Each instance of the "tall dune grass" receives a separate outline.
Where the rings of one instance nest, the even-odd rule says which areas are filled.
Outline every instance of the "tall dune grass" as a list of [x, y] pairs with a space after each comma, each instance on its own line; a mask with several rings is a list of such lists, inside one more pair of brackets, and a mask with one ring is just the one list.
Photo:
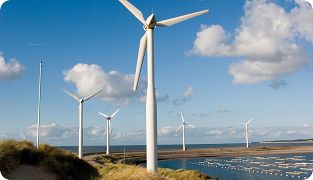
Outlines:
[[58, 179], [71, 180], [149, 180], [196, 180], [213, 179], [208, 176], [197, 171], [189, 170], [174, 170], [162, 168], [158, 168], [158, 174], [152, 174], [147, 172], [145, 168], [134, 165], [127, 165], [119, 163], [115, 164], [113, 162], [117, 159], [112, 156], [103, 156], [99, 159], [105, 167], [98, 167], [96, 168], [92, 166], [85, 161], [80, 159], [69, 151], [58, 149], [45, 144], [40, 145], [39, 149], [35, 148], [31, 142], [23, 141], [5, 140], [7, 141], [0, 141], [0, 170], [5, 176], [12, 171], [12, 170], [20, 165], [31, 165], [38, 166], [58, 176]]
[[86, 162], [80, 159], [71, 152], [55, 148], [45, 144], [40, 145], [39, 149], [35, 148], [31, 142], [25, 141], [21, 141], [7, 140], [5, 141], [0, 141], [0, 170], [4, 175], [11, 172], [14, 168], [20, 165], [30, 165], [39, 166], [57, 175], [61, 179], [85, 180], [94, 179], [98, 176], [98, 170]]
[[199, 180], [214, 179], [205, 174], [202, 173], [194, 170], [186, 170], [182, 169], [174, 170], [166, 168], [159, 168], [157, 174], [152, 174], [147, 172], [145, 168], [135, 165], [127, 165], [119, 163], [115, 164], [111, 162], [116, 160], [116, 156], [115, 158], [111, 156], [105, 155], [100, 158], [98, 158], [98, 161], [101, 161], [104, 165], [104, 167], [99, 169], [100, 177], [101, 180], [125, 180], [123, 179], [132, 180], [187, 180]]

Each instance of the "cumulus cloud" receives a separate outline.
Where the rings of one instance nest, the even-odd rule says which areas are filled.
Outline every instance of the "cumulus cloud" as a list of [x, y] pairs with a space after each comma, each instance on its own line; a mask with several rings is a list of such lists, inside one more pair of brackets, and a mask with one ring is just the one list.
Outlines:
[[303, 39], [309, 42], [313, 43], [313, 11], [304, 4], [304, 1], [296, 0], [296, 2], [299, 6], [295, 7], [289, 12], [278, 5], [268, 0], [247, 0], [244, 9], [244, 14], [241, 18], [241, 23], [234, 33], [227, 33], [221, 25], [214, 25], [210, 26], [202, 25], [201, 29], [198, 33], [191, 53], [202, 56], [218, 56], [237, 57], [243, 59], [229, 66], [229, 72], [234, 78], [233, 82], [236, 84], [250, 84], [268, 80], [274, 80], [286, 75], [294, 72], [302, 68], [308, 64], [308, 57], [304, 48], [300, 45], [299, 41]]
[[14, 59], [10, 59], [9, 62], [5, 62], [5, 60], [1, 52], [0, 53], [0, 80], [9, 80], [14, 79], [20, 76], [25, 68], [24, 67], [23, 65], [18, 62], [18, 61]]
[[135, 96], [141, 98], [145, 93], [146, 82], [143, 78], [140, 82], [136, 93], [132, 91], [133, 80], [134, 78], [133, 74], [123, 74], [116, 71], [111, 71], [107, 72], [102, 69], [99, 65], [93, 64], [90, 65], [86, 64], [79, 63], [72, 68], [63, 72], [65, 81], [71, 83], [75, 84], [79, 96], [85, 97], [101, 89], [104, 91], [98, 96], [105, 101], [117, 101], [123, 104], [127, 104], [130, 98]]
[[221, 109], [216, 109], [215, 112], [218, 113], [229, 113], [232, 111], [225, 108], [219, 108]]
[[284, 88], [288, 85], [287, 82], [286, 82], [282, 80], [274, 80], [269, 84], [270, 88], [273, 88], [271, 89], [276, 90]]
[[[245, 138], [245, 126], [233, 127], [192, 127], [186, 126], [186, 143], [225, 143], [244, 142]], [[250, 128], [249, 133], [252, 141], [284, 140], [293, 139], [310, 139], [313, 135], [313, 126], [311, 125], [296, 126], [276, 127], [255, 127], [253, 124]], [[77, 145], [78, 139], [78, 126], [65, 126], [53, 123], [51, 124], [41, 126], [41, 143], [48, 143], [54, 145]], [[146, 129], [140, 129], [127, 132], [120, 132], [122, 131], [114, 128], [111, 135], [112, 143], [115, 144], [134, 145], [145, 144], [146, 136]], [[176, 144], [181, 142], [182, 130], [176, 131], [179, 125], [179, 122], [176, 126], [166, 126], [158, 128], [158, 142], [161, 144]], [[95, 127], [88, 127], [84, 128], [84, 135], [85, 145], [105, 145], [105, 138], [106, 128], [103, 126], [97, 126]], [[36, 125], [32, 125], [27, 130], [15, 133], [13, 132], [7, 132], [0, 131], [0, 140], [8, 139], [25, 140], [29, 140], [35, 142], [36, 138]]]
[[185, 103], [191, 100], [193, 95], [193, 88], [190, 86], [188, 86], [183, 93], [182, 96], [173, 100], [172, 101], [173, 104], [176, 105], [180, 105]]
[[[77, 135], [78, 137], [78, 127], [71, 126], [67, 127], [57, 124], [53, 123], [51, 124], [45, 125], [41, 125], [40, 128], [40, 136], [48, 141], [51, 141], [56, 142], [54, 141], [58, 139], [60, 140], [62, 139], [63, 140], [75, 138]], [[27, 133], [29, 136], [34, 138], [37, 137], [37, 125], [32, 125], [28, 127], [28, 131]]]

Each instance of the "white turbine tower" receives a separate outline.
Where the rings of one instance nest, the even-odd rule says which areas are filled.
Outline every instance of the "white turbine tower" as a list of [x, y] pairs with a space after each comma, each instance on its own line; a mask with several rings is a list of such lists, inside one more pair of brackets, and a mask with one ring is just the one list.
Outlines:
[[154, 29], [156, 26], [163, 27], [167, 27], [194, 17], [204, 14], [208, 12], [208, 10], [205, 10], [181, 16], [157, 22], [156, 17], [153, 13], [145, 20], [143, 15], [141, 11], [131, 4], [126, 0], [119, 0], [139, 21], [143, 23], [144, 28], [146, 32], [141, 39], [140, 42], [135, 76], [133, 90], [136, 91], [138, 83], [143, 60], [145, 53], [147, 48], [147, 54], [148, 60], [147, 64], [148, 68], [147, 72], [148, 76], [146, 101], [146, 140], [147, 146], [146, 150], [147, 162], [147, 170], [152, 173], [156, 173], [157, 169], [157, 110], [155, 89], [154, 76]]
[[186, 125], [191, 127], [195, 127], [191, 125], [186, 123], [185, 122], [184, 118], [183, 113], [181, 113], [182, 123], [176, 130], [177, 131], [181, 128], [182, 128], [183, 136], [183, 151], [186, 151], [185, 140], [185, 127]]
[[107, 119], [107, 127], [106, 131], [107, 135], [106, 134], [107, 140], [107, 147], [106, 154], [110, 154], [109, 148], [110, 144], [110, 139], [109, 134], [113, 133], [112, 132], [111, 122], [112, 118], [116, 115], [119, 110], [118, 108], [118, 110], [114, 112], [111, 116], [109, 116], [103, 113], [99, 112], [98, 113], [103, 116]]
[[80, 160], [83, 156], [83, 125], [83, 103], [88, 100], [90, 99], [101, 92], [103, 91], [101, 90], [96, 93], [89, 96], [85, 98], [80, 98], [77, 96], [61, 88], [62, 92], [63, 91], [70, 96], [79, 102], [79, 152], [78, 150]]
[[245, 123], [240, 123], [244, 125], [245, 125], [245, 130], [246, 144], [246, 148], [249, 148], [249, 139], [248, 134], [249, 136], [249, 131], [248, 126], [252, 120], [252, 118], [251, 118]]
[[4, 178], [0, 170], [0, 180], [9, 180], [5, 178]]
[[39, 146], [40, 141], [39, 143], [40, 129], [40, 119], [41, 115], [40, 117], [41, 113], [40, 115], [41, 111], [40, 113], [41, 105], [41, 90], [42, 74], [42, 62], [40, 62], [40, 66], [39, 79], [38, 96], [38, 102], [37, 117], [37, 148], [38, 150]]

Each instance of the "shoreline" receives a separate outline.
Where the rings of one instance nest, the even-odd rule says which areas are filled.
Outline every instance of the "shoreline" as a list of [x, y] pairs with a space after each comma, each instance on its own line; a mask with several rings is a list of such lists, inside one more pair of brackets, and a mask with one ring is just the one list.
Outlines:
[[[192, 158], [220, 157], [243, 156], [247, 156], [251, 155], [255, 156], [262, 155], [287, 154], [296, 154], [309, 153], [313, 153], [313, 146], [264, 146], [260, 147], [253, 147], [249, 148], [241, 147], [236, 147], [214, 148], [195, 149], [191, 149], [184, 151], [175, 149], [169, 150], [158, 150], [158, 160], [160, 161], [164, 160]], [[124, 153], [113, 153], [109, 155], [102, 153], [91, 153], [83, 158], [89, 162], [96, 163], [101, 165], [101, 157], [110, 157], [114, 163], [124, 163]], [[138, 151], [136, 152], [126, 152], [125, 159], [127, 164], [134, 164], [138, 165], [146, 162], [146, 155], [145, 151]]]

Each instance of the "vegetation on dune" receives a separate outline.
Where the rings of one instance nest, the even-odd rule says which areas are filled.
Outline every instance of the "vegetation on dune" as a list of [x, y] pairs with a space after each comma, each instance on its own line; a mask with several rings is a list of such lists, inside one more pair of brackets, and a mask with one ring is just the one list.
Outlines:
[[100, 174], [101, 180], [120, 180], [124, 179], [133, 180], [147, 180], [145, 179], [154, 180], [160, 180], [165, 178], [159, 178], [159, 176], [158, 175], [154, 175], [145, 171], [147, 170], [143, 168], [135, 165], [128, 165], [120, 164], [106, 163], [104, 167], [99, 170]]
[[182, 169], [174, 170], [166, 168], [158, 168], [158, 174], [155, 175], [147, 172], [145, 168], [135, 165], [127, 165], [119, 163], [111, 163], [117, 161], [120, 157], [117, 155], [104, 155], [99, 157], [98, 157], [96, 161], [104, 165], [104, 167], [99, 169], [100, 177], [101, 180], [118, 180], [122, 179], [135, 180], [147, 180], [145, 179], [154, 180], [197, 180], [214, 179], [207, 175], [195, 170], [186, 170]]
[[182, 180], [197, 180], [214, 179], [207, 175], [199, 172], [199, 171], [192, 170], [188, 170], [182, 169], [174, 170], [166, 168], [159, 168], [158, 170], [158, 174], [169, 179]]
[[45, 144], [40, 145], [38, 150], [31, 142], [25, 141], [19, 141], [7, 140], [5, 141], [0, 141], [0, 171], [5, 175], [9, 174], [12, 170], [20, 165], [30, 165], [37, 166], [44, 169], [48, 172], [50, 172], [58, 176], [58, 179], [65, 179], [69, 180], [73, 179], [78, 180], [90, 180], [94, 179], [99, 180], [121, 180], [125, 179], [132, 180], [147, 180], [145, 179], [154, 180], [196, 180], [211, 179], [210, 177], [197, 171], [189, 170], [174, 170], [163, 168], [158, 168], [158, 174], [152, 174], [147, 172], [145, 168], [135, 165], [127, 165], [119, 163], [113, 163], [118, 161], [122, 157], [109, 155], [102, 156], [95, 161], [102, 163], [104, 167], [98, 167], [96, 168], [92, 166], [85, 161], [80, 159], [69, 151], [58, 149]]
[[22, 141], [18, 142], [12, 140], [0, 141], [0, 170], [3, 174], [7, 174], [19, 165], [30, 165], [39, 166], [57, 175], [58, 175], [59, 179], [80, 179], [84, 180], [89, 179], [94, 179], [98, 177], [98, 173], [97, 169], [90, 165], [86, 162], [80, 159], [69, 151], [58, 149], [45, 144], [40, 145], [39, 149], [33, 146], [31, 142], [26, 141]]
[[124, 179], [133, 180], [148, 180], [146, 179], [153, 180], [200, 180], [213, 179], [208, 176], [208, 175], [192, 170], [184, 170], [182, 169], [174, 170], [166, 168], [159, 168], [158, 170], [158, 174], [155, 175], [147, 172], [145, 168], [138, 166], [134, 165], [116, 164], [110, 163], [106, 163], [104, 167], [99, 170], [100, 174], [100, 179], [103, 180], [120, 180]]

